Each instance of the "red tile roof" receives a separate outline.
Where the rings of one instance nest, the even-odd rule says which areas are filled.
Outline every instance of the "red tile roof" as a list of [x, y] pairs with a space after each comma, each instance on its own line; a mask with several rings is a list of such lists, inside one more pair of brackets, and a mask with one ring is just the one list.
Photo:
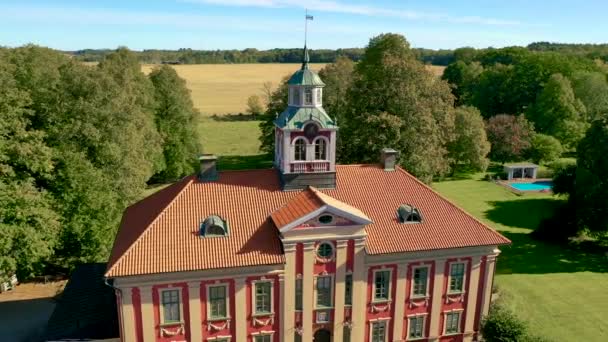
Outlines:
[[[216, 182], [201, 183], [191, 176], [133, 205], [126, 210], [110, 259], [106, 276], [110, 277], [258, 265], [279, 264], [284, 262], [280, 238], [276, 228], [269, 216], [291, 200], [302, 205], [302, 213], [319, 204], [310, 191], [281, 191], [276, 169], [221, 172]], [[387, 172], [377, 165], [337, 165], [337, 189], [320, 190], [322, 193], [361, 210], [374, 222], [365, 228], [367, 234], [366, 251], [370, 254], [379, 254], [475, 246], [508, 244], [510, 241], [462, 210], [403, 170]], [[216, 214], [227, 220], [230, 227], [229, 237], [198, 237], [199, 225], [208, 215]], [[424, 222], [404, 224], [399, 223], [396, 213], [397, 208], [405, 202], [419, 208]]]

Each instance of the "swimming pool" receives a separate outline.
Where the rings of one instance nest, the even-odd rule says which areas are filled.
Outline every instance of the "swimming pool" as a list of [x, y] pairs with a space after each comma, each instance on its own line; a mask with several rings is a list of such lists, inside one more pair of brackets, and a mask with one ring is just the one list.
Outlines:
[[509, 183], [510, 186], [515, 189], [521, 191], [544, 191], [551, 190], [552, 188], [552, 182], [550, 181], [538, 181], [536, 182], [519, 182]]

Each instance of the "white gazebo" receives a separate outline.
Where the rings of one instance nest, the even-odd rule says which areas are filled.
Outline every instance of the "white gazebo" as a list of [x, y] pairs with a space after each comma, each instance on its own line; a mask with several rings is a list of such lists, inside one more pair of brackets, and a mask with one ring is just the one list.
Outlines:
[[532, 179], [536, 179], [538, 167], [538, 165], [531, 163], [512, 163], [504, 165], [504, 172], [507, 173], [507, 180]]

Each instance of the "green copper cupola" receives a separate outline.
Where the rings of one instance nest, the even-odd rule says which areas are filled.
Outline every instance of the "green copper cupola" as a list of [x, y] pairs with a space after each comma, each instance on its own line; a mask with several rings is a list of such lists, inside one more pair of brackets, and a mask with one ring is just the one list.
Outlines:
[[325, 85], [318, 75], [309, 67], [310, 60], [308, 50], [305, 44], [303, 52], [301, 68], [295, 72], [287, 82], [288, 90], [288, 106], [275, 120], [275, 158], [274, 165], [279, 171], [282, 186], [284, 190], [302, 189], [308, 186], [314, 186], [318, 188], [332, 188], [336, 187], [335, 164], [336, 138], [337, 124], [325, 111], [322, 106], [323, 89]]

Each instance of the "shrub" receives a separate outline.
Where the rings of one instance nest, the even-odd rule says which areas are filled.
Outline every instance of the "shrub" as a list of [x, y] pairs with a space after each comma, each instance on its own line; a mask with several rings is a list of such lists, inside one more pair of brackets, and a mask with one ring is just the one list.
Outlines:
[[527, 152], [529, 159], [536, 163], [540, 163], [542, 162], [547, 163], [552, 162], [559, 158], [563, 151], [562, 145], [557, 139], [552, 136], [536, 133], [532, 140], [530, 149]]
[[521, 342], [527, 335], [527, 328], [526, 324], [515, 316], [510, 310], [495, 302], [492, 306], [488, 315], [484, 319], [481, 326], [481, 333], [485, 342]]

